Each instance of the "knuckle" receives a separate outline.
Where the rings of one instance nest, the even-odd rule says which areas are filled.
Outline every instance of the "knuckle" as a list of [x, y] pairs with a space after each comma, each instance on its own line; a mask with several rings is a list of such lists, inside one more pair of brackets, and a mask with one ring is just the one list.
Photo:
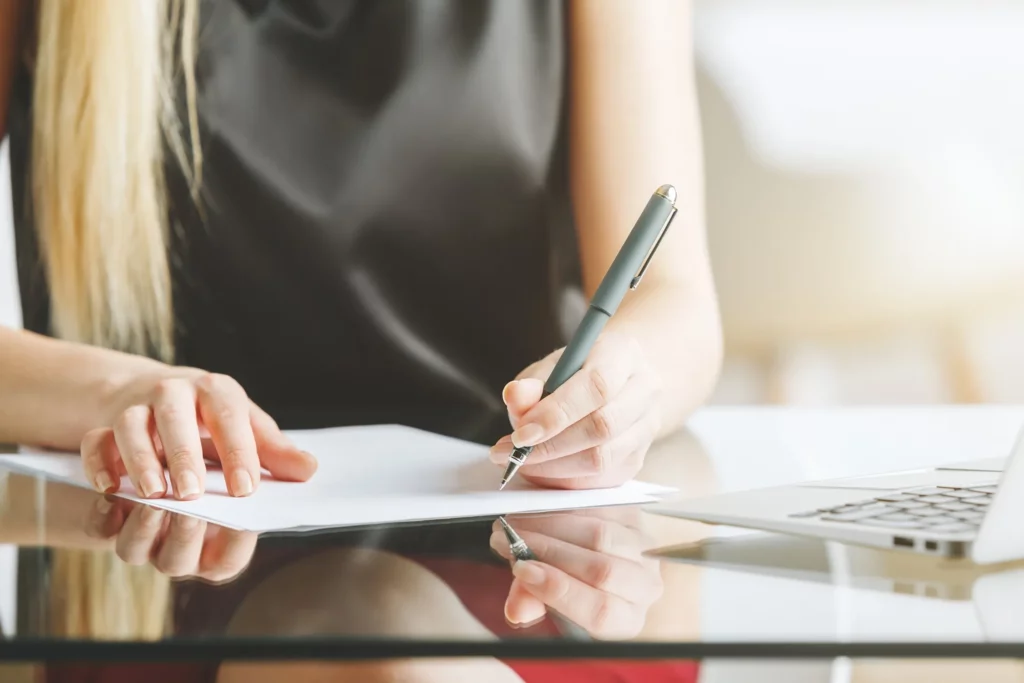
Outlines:
[[184, 381], [178, 378], [165, 378], [160, 380], [154, 385], [153, 392], [154, 402], [160, 402], [165, 401], [179, 394], [185, 385]]
[[131, 429], [148, 418], [149, 408], [143, 405], [134, 405], [122, 411], [115, 421], [115, 429], [122, 430]]
[[155, 453], [142, 449], [135, 449], [129, 453], [128, 460], [140, 470], [140, 471], [150, 465], [155, 461]]
[[156, 418], [161, 421], [172, 422], [176, 422], [185, 417], [180, 407], [173, 403], [162, 399], [157, 402], [154, 412]]
[[593, 562], [589, 572], [588, 583], [595, 588], [603, 591], [607, 590], [610, 586], [614, 576], [614, 565], [613, 561], [606, 557], [601, 557]]
[[573, 421], [572, 415], [568, 407], [562, 402], [555, 402], [554, 407], [552, 412], [553, 424], [554, 429], [560, 431], [565, 429], [571, 425]]
[[80, 445], [80, 451], [83, 456], [87, 456], [94, 453], [98, 450], [99, 446], [109, 430], [105, 428], [92, 429], [84, 435]]
[[602, 475], [609, 469], [612, 458], [612, 449], [607, 443], [591, 448], [589, 465], [592, 474], [597, 475]]
[[216, 373], [208, 373], [197, 381], [197, 387], [206, 394], [211, 394], [228, 395], [240, 392], [244, 394], [240, 384], [233, 378], [227, 375]]
[[188, 572], [183, 561], [177, 558], [167, 558], [160, 554], [153, 561], [153, 565], [156, 570], [162, 574], [174, 578], [185, 576]]
[[593, 607], [590, 622], [592, 631], [598, 634], [605, 634], [609, 633], [612, 626], [612, 612], [613, 610], [610, 597], [603, 595], [598, 597], [596, 602]]
[[248, 418], [236, 405], [229, 405], [223, 407], [216, 411], [215, 416], [217, 420], [220, 424], [230, 423], [246, 419]]
[[598, 442], [604, 442], [612, 438], [617, 432], [616, 426], [616, 421], [608, 408], [604, 407], [595, 411], [591, 414], [590, 427], [592, 433], [592, 437]]
[[222, 464], [226, 467], [244, 467], [246, 459], [246, 453], [244, 449], [236, 447], [227, 450], [221, 457]]
[[607, 403], [610, 399], [612, 390], [607, 374], [600, 366], [593, 366], [588, 371], [588, 381], [592, 392], [601, 404]]
[[179, 446], [166, 453], [167, 466], [172, 469], [176, 469], [185, 467], [189, 465], [193, 462], [193, 452], [186, 446]]
[[612, 541], [609, 526], [602, 521], [598, 521], [594, 526], [592, 533], [592, 547], [595, 552], [603, 554], [609, 553], [612, 549]]
[[548, 599], [552, 603], [560, 603], [566, 600], [571, 589], [569, 582], [564, 576], [556, 576], [549, 579], [549, 584], [550, 595]]

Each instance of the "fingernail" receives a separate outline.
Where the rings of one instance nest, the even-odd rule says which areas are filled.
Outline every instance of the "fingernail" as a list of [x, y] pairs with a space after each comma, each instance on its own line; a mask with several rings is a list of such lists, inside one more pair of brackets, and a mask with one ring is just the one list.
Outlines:
[[192, 471], [185, 471], [180, 473], [177, 479], [177, 493], [179, 498], [186, 498], [199, 495], [200, 491], [199, 483], [198, 479]]
[[533, 423], [529, 423], [520, 427], [513, 432], [511, 436], [511, 441], [516, 447], [529, 446], [534, 446], [543, 439], [544, 431], [540, 425]]
[[140, 484], [140, 488], [144, 498], [150, 498], [158, 497], [163, 495], [165, 488], [165, 482], [163, 477], [154, 472], [147, 472], [141, 477]]
[[248, 472], [241, 470], [237, 470], [232, 477], [233, 489], [234, 496], [247, 496], [251, 494], [253, 490], [253, 484], [252, 479]]
[[106, 493], [113, 489], [114, 485], [111, 476], [105, 471], [101, 471], [96, 474], [94, 482], [95, 487], [101, 492]]
[[504, 615], [507, 621], [511, 623], [515, 624], [519, 623], [511, 612], [510, 607], [511, 596], [506, 599], [504, 606]]
[[504, 403], [508, 405], [508, 399], [507, 397], [508, 393], [512, 387], [518, 384], [518, 380], [513, 380], [505, 385], [502, 391], [502, 398]]
[[543, 570], [531, 561], [517, 561], [513, 566], [512, 571], [515, 576], [528, 585], [535, 586], [539, 586], [544, 583], [545, 575]]

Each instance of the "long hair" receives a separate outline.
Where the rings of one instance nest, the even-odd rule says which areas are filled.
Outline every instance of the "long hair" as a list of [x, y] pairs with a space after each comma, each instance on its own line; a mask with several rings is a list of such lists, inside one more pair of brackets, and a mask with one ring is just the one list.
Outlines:
[[[201, 179], [201, 150], [198, 141], [194, 69], [198, 0], [42, 0], [39, 8], [33, 101], [32, 184], [35, 225], [39, 235], [51, 296], [51, 322], [56, 337], [169, 359], [173, 357], [173, 322], [169, 268], [166, 190], [164, 184], [164, 149], [172, 151], [196, 190]], [[189, 151], [183, 144], [175, 94], [181, 80], [185, 84]]]
[[[39, 236], [50, 291], [52, 332], [60, 338], [173, 360], [173, 323], [168, 248], [168, 221], [164, 172], [165, 150], [171, 151], [190, 183], [195, 199], [201, 179], [202, 157], [198, 136], [194, 67], [199, 0], [43, 0], [39, 3], [34, 75], [31, 182], [35, 227]], [[70, 637], [159, 639], [169, 624], [170, 582], [151, 567], [129, 567], [109, 552], [62, 549], [55, 552], [52, 567], [51, 617], [55, 631]], [[177, 90], [184, 84], [186, 121], [179, 121]]]

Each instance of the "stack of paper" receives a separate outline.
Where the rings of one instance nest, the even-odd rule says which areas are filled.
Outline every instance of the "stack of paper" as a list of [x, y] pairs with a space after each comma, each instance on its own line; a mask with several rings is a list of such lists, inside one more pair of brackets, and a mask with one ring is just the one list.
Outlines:
[[[141, 502], [194, 516], [231, 528], [261, 532], [312, 529], [487, 516], [649, 502], [673, 489], [634, 481], [616, 488], [580, 491], [538, 489], [517, 476], [503, 491], [497, 491], [501, 470], [489, 461], [487, 447], [402, 426], [379, 425], [287, 432], [298, 447], [315, 455], [320, 468], [310, 481], [302, 483], [274, 481], [265, 475], [252, 497], [230, 498], [221, 470], [208, 470], [205, 495], [194, 501], [182, 502], [169, 498]], [[23, 449], [18, 454], [0, 455], [0, 465], [90, 488], [78, 455]], [[122, 480], [120, 496], [140, 501], [128, 478]]]

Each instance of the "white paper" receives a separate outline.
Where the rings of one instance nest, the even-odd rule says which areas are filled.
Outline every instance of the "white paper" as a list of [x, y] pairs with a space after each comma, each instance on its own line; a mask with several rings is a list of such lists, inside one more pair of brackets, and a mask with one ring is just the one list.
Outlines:
[[[143, 500], [137, 497], [129, 479], [123, 478], [119, 496], [194, 516], [228, 527], [258, 532], [311, 529], [460, 518], [649, 502], [673, 489], [635, 481], [616, 488], [579, 491], [538, 489], [517, 476], [502, 492], [497, 490], [502, 470], [489, 461], [487, 447], [403, 426], [376, 425], [287, 432], [296, 446], [315, 455], [320, 465], [311, 480], [301, 483], [276, 481], [265, 475], [255, 493], [242, 499], [229, 497], [221, 470], [210, 468], [207, 473], [205, 494], [199, 500], [182, 502], [173, 499]], [[0, 465], [90, 488], [77, 454], [55, 453], [22, 448], [18, 454], [0, 455]]]

